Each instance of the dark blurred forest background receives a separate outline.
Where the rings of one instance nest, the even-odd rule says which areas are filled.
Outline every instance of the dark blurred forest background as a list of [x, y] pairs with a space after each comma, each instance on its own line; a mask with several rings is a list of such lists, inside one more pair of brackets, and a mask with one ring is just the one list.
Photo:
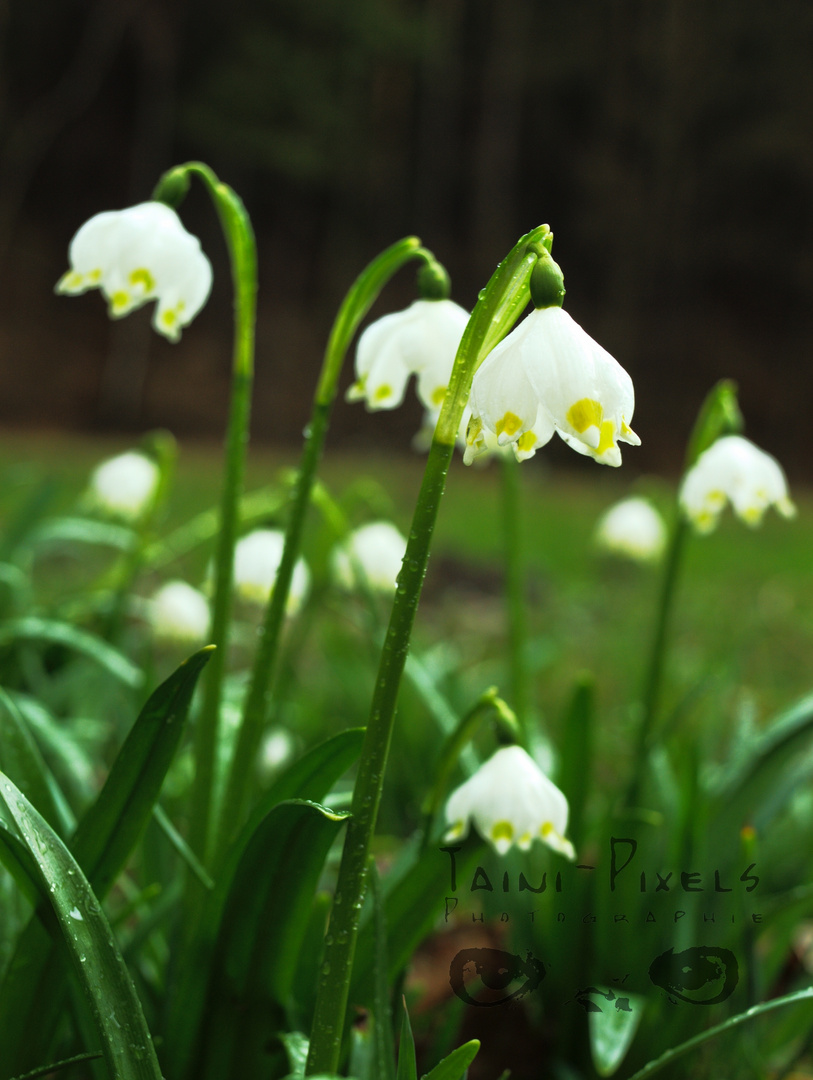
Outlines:
[[[468, 308], [500, 259], [527, 228], [549, 221], [568, 290], [566, 308], [632, 373], [637, 393], [635, 424], [644, 446], [624, 454], [632, 469], [678, 470], [684, 440], [703, 395], [720, 376], [738, 380], [749, 436], [779, 457], [794, 478], [813, 480], [807, 443], [813, 399], [813, 235], [813, 4], [805, 0], [576, 0], [168, 0], [0, 0], [0, 420], [7, 425], [109, 432], [166, 426], [178, 435], [220, 437], [225, 423], [231, 337], [229, 268], [215, 218], [203, 192], [193, 189], [181, 212], [216, 266], [213, 298], [175, 347], [149, 331], [149, 311], [110, 324], [96, 293], [72, 300], [53, 295], [73, 232], [92, 214], [146, 200], [162, 170], [185, 159], [204, 159], [241, 194], [255, 223], [260, 253], [260, 312], [253, 439], [271, 443], [298, 444], [331, 319], [352, 278], [379, 250], [404, 234], [417, 233], [452, 273], [455, 299]], [[381, 440], [407, 448], [420, 414], [416, 404], [396, 414], [366, 416], [358, 406], [336, 409], [331, 442], [355, 447]], [[414, 297], [411, 274], [404, 271], [375, 311], [403, 306]]]

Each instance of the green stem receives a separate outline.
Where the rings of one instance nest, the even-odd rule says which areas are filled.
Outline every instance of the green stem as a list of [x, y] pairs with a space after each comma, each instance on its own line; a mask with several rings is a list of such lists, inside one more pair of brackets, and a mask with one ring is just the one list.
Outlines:
[[432, 257], [415, 237], [410, 237], [396, 243], [379, 255], [359, 276], [343, 302], [331, 331], [315, 395], [312, 413], [288, 518], [282, 557], [265, 615], [224, 795], [217, 845], [217, 856], [222, 855], [231, 836], [242, 822], [250, 789], [249, 781], [261, 740], [277, 665], [280, 638], [292, 576], [301, 545], [302, 533], [345, 356], [358, 326], [389, 279], [409, 260], [416, 257], [428, 262]]
[[318, 986], [305, 1075], [336, 1073], [339, 1065], [348, 997], [360, 917], [366, 886], [367, 864], [381, 798], [399, 688], [427, 564], [433, 531], [458, 431], [476, 369], [494, 345], [506, 334], [528, 303], [528, 278], [537, 258], [534, 248], [550, 234], [546, 225], [522, 237], [495, 272], [474, 309], [459, 346], [448, 389], [428, 457], [382, 651], [359, 768], [331, 914], [329, 938], [325, 939], [325, 956]]
[[154, 197], [160, 198], [163, 191], [175, 191], [180, 187], [184, 193], [193, 174], [202, 181], [218, 213], [229, 253], [234, 291], [235, 314], [230, 412], [226, 438], [225, 471], [220, 510], [220, 524], [214, 562], [214, 591], [210, 637], [216, 648], [205, 677], [201, 710], [195, 730], [195, 775], [190, 808], [190, 846], [207, 866], [210, 862], [213, 836], [215, 767], [219, 737], [220, 702], [228, 652], [227, 645], [232, 609], [233, 563], [239, 520], [239, 504], [243, 488], [249, 428], [254, 361], [257, 279], [256, 245], [250, 220], [239, 197], [203, 163], [191, 162], [171, 170], [160, 180]]
[[651, 648], [642, 691], [642, 705], [633, 764], [633, 772], [624, 805], [631, 807], [636, 805], [644, 776], [651, 738], [660, 700], [667, 640], [677, 583], [688, 531], [688, 525], [678, 506], [665, 559], [655, 623], [651, 639]]
[[511, 688], [512, 705], [526, 734], [531, 724], [531, 696], [527, 657], [528, 630], [525, 597], [525, 580], [522, 544], [521, 499], [521, 485], [519, 471], [519, 464], [513, 454], [501, 454], [502, 487], [502, 523], [503, 527]]

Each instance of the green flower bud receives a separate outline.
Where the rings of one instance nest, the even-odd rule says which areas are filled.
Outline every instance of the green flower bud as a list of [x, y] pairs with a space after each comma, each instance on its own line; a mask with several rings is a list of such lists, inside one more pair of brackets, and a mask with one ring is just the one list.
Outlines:
[[173, 209], [177, 209], [182, 203], [190, 187], [190, 179], [188, 170], [181, 165], [170, 170], [161, 177], [153, 193], [153, 199], [169, 206]]
[[451, 287], [450, 277], [442, 264], [432, 258], [421, 266], [417, 274], [417, 286], [420, 297], [425, 300], [445, 300], [450, 297]]
[[547, 249], [543, 248], [531, 273], [529, 285], [531, 298], [536, 309], [562, 306], [565, 291], [562, 272], [559, 266], [552, 258]]

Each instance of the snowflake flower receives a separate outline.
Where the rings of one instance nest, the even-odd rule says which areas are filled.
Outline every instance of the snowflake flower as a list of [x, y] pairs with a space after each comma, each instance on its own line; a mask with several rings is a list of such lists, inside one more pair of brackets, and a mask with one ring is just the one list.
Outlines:
[[640, 441], [630, 427], [635, 403], [632, 382], [625, 370], [558, 305], [537, 308], [495, 347], [474, 375], [470, 400], [472, 415], [467, 434], [466, 463], [470, 463], [485, 447], [486, 432], [493, 432], [500, 445], [512, 444], [518, 461], [530, 457], [557, 433], [575, 450], [613, 467], [622, 464], [618, 441], [639, 445]]
[[371, 324], [360, 337], [355, 361], [356, 380], [347, 393], [347, 401], [365, 400], [368, 410], [391, 409], [401, 405], [409, 378], [414, 373], [417, 377], [417, 393], [424, 407], [430, 410], [438, 410], [442, 405], [458, 346], [469, 317], [465, 310], [449, 299], [431, 300], [418, 299], [404, 311], [389, 314]]
[[666, 529], [662, 517], [646, 499], [632, 496], [617, 503], [604, 513], [597, 524], [595, 538], [598, 545], [607, 551], [633, 559], [643, 561], [655, 560], [662, 554], [666, 541]]
[[340, 585], [348, 590], [358, 587], [360, 575], [368, 587], [379, 592], [394, 592], [396, 585], [396, 579], [401, 567], [406, 547], [406, 540], [396, 527], [388, 522], [382, 521], [368, 524], [352, 532], [345, 541], [334, 550], [332, 557], [333, 573]]
[[479, 834], [492, 844], [500, 855], [506, 853], [515, 842], [521, 850], [528, 850], [536, 838], [571, 860], [576, 857], [573, 846], [565, 837], [568, 817], [567, 797], [544, 774], [524, 749], [517, 745], [501, 748], [449, 797], [445, 811], [448, 827], [443, 841], [449, 842], [466, 837], [472, 820]]
[[157, 638], [182, 644], [193, 644], [202, 641], [208, 632], [210, 619], [209, 605], [205, 596], [185, 581], [175, 580], [167, 583], [158, 590], [149, 602], [148, 611], [154, 634]]
[[160, 476], [157, 464], [142, 453], [130, 451], [107, 460], [98, 465], [91, 475], [88, 494], [92, 504], [104, 512], [133, 522], [141, 517], [148, 507], [155, 494]]
[[681, 508], [699, 533], [709, 533], [715, 528], [726, 502], [730, 501], [735, 513], [751, 527], [760, 523], [768, 506], [773, 505], [782, 516], [789, 518], [795, 515], [796, 509], [789, 496], [785, 475], [777, 460], [742, 436], [730, 435], [719, 438], [702, 454], [684, 478], [679, 495]]
[[[239, 597], [250, 603], [265, 604], [268, 600], [276, 579], [284, 547], [284, 535], [281, 531], [262, 529], [256, 530], [239, 540], [235, 548], [234, 563], [234, 585]], [[300, 609], [308, 593], [310, 582], [310, 574], [304, 560], [299, 558], [294, 567], [286, 608], [287, 614], [293, 615]]]
[[163, 203], [150, 201], [119, 211], [102, 212], [89, 219], [74, 236], [69, 249], [70, 269], [56, 285], [57, 292], [73, 295], [98, 287], [107, 299], [111, 318], [120, 318], [153, 299], [158, 300], [153, 319], [154, 329], [172, 341], [179, 340], [182, 328], [190, 323], [208, 298], [212, 280], [211, 266], [196, 237], [186, 231], [175, 211]]

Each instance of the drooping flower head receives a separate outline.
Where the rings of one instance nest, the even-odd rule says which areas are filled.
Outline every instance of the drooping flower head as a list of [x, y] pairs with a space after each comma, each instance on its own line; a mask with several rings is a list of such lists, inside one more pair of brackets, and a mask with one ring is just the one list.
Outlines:
[[619, 364], [560, 308], [564, 294], [562, 274], [546, 251], [539, 258], [531, 277], [531, 294], [535, 309], [491, 351], [474, 375], [470, 400], [472, 415], [467, 434], [466, 463], [470, 463], [485, 447], [487, 430], [496, 436], [500, 445], [511, 444], [518, 460], [529, 458], [557, 432], [573, 449], [602, 463], [617, 466], [622, 462], [618, 442], [639, 445], [640, 440], [630, 428], [634, 407], [634, 392], [630, 377]]
[[347, 393], [347, 401], [365, 400], [368, 410], [393, 409], [402, 403], [408, 381], [413, 374], [417, 376], [417, 395], [426, 409], [436, 411], [442, 405], [458, 346], [469, 317], [465, 310], [449, 299], [419, 299], [403, 311], [389, 314], [371, 324], [359, 338], [355, 364], [356, 380]]
[[[234, 586], [239, 597], [250, 603], [265, 604], [268, 600], [275, 583], [284, 548], [284, 534], [276, 530], [260, 529], [252, 532], [238, 541], [235, 548], [234, 561]], [[299, 558], [294, 567], [286, 608], [287, 615], [295, 614], [301, 607], [308, 593], [310, 582], [310, 573], [303, 559]]]
[[155, 636], [159, 639], [185, 645], [195, 644], [204, 640], [209, 628], [210, 615], [208, 601], [202, 593], [184, 581], [176, 580], [167, 583], [156, 592], [149, 603], [147, 611]]
[[336, 548], [332, 555], [332, 568], [337, 581], [346, 589], [356, 588], [359, 584], [358, 578], [361, 574], [367, 587], [376, 591], [392, 593], [395, 589], [397, 576], [400, 570], [406, 547], [406, 540], [393, 523], [382, 521], [368, 524], [352, 532], [343, 543]]
[[647, 500], [639, 497], [631, 497], [618, 502], [602, 515], [596, 527], [595, 540], [598, 546], [614, 554], [641, 561], [655, 560], [662, 554], [666, 541], [666, 528], [661, 516]]
[[98, 287], [107, 300], [110, 317], [120, 318], [151, 300], [157, 300], [153, 321], [154, 329], [172, 341], [179, 340], [182, 328], [190, 323], [208, 298], [212, 281], [211, 264], [201, 249], [199, 240], [185, 229], [175, 211], [162, 202], [150, 201], [119, 211], [102, 212], [89, 219], [76, 233], [69, 247], [70, 269], [55, 286], [58, 292], [73, 295]]
[[472, 821], [477, 830], [501, 855], [515, 843], [521, 850], [528, 850], [534, 840], [538, 840], [572, 860], [575, 856], [573, 845], [565, 838], [568, 816], [567, 798], [540, 769], [524, 749], [517, 745], [501, 748], [449, 797], [445, 811], [448, 827], [443, 840], [449, 842], [465, 837]]
[[795, 515], [796, 509], [789, 496], [785, 475], [777, 460], [741, 435], [727, 435], [718, 439], [702, 453], [684, 478], [679, 495], [680, 506], [698, 532], [709, 533], [715, 528], [728, 500], [736, 514], [749, 525], [755, 526], [760, 523], [767, 508], [773, 504], [781, 515], [788, 518]]
[[130, 521], [134, 521], [141, 517], [149, 506], [156, 492], [160, 476], [158, 465], [149, 457], [136, 451], [130, 451], [106, 460], [96, 467], [90, 477], [88, 492], [89, 502], [104, 513]]

